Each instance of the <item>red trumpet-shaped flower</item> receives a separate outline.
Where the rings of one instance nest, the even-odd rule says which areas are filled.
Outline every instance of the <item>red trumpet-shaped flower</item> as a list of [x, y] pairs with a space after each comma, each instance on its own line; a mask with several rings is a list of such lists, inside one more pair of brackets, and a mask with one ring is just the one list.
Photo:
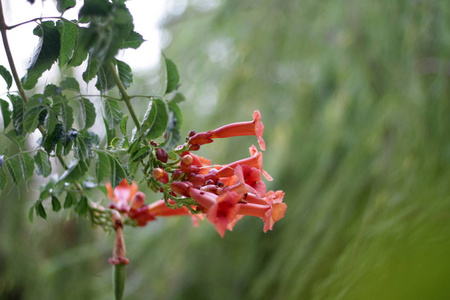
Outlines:
[[264, 151], [265, 149], [265, 143], [262, 137], [264, 129], [263, 123], [261, 121], [261, 116], [260, 111], [256, 110], [253, 115], [253, 121], [241, 122], [234, 123], [226, 125], [211, 131], [206, 132], [198, 133], [189, 138], [189, 143], [192, 145], [201, 145], [213, 142], [213, 138], [225, 138], [237, 136], [249, 136], [253, 135], [257, 137], [260, 148]]

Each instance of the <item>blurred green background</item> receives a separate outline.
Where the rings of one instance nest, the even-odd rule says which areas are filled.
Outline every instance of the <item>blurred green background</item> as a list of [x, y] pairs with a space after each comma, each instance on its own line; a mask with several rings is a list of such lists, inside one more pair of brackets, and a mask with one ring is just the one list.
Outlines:
[[[275, 224], [273, 232], [263, 233], [261, 219], [245, 218], [223, 240], [206, 220], [196, 229], [188, 218], [160, 220], [143, 228], [125, 230], [130, 265], [125, 295], [129, 299], [450, 299], [450, 66], [450, 3], [444, 0], [390, 1], [351, 0], [347, 1], [268, 1], [172, 0], [173, 8], [187, 6], [182, 14], [178, 11], [168, 15], [164, 24], [167, 47], [164, 51], [177, 65], [181, 75], [181, 90], [188, 100], [183, 103], [183, 136], [190, 130], [205, 131], [231, 122], [250, 120], [253, 109], [261, 110], [265, 127], [265, 169], [275, 178], [267, 187], [285, 190], [288, 209], [284, 219]], [[10, 187], [0, 195], [0, 299], [112, 299], [111, 270], [106, 259], [111, 255], [113, 239], [99, 229], [91, 230], [87, 220], [50, 215], [48, 221], [36, 220], [31, 225], [27, 219], [28, 208], [32, 205], [39, 181], [20, 188]], [[247, 157], [249, 145], [257, 143], [254, 137], [221, 140], [203, 147], [199, 153], [220, 164]], [[153, 71], [135, 78], [135, 92], [151, 93]]]

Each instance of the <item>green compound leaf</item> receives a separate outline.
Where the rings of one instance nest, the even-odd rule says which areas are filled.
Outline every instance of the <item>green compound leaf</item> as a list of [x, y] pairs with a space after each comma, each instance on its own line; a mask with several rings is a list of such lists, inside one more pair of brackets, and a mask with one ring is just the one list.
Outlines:
[[104, 153], [99, 151], [97, 154], [96, 162], [95, 167], [95, 171], [97, 179], [97, 183], [100, 183], [102, 179], [107, 177], [110, 173], [110, 162], [107, 154]]
[[130, 33], [124, 44], [124, 48], [131, 48], [135, 49], [139, 48], [141, 44], [145, 41], [142, 36], [142, 35], [134, 31]]
[[57, 197], [53, 196], [51, 198], [52, 207], [53, 211], [57, 212], [61, 210], [61, 204]]
[[11, 158], [5, 161], [4, 160], [4, 165], [6, 165], [6, 168], [10, 176], [13, 183], [17, 185], [21, 182], [22, 178], [22, 172], [21, 165], [18, 159], [16, 158]]
[[82, 99], [79, 99], [80, 104], [81, 118], [81, 125], [83, 129], [87, 129], [93, 126], [95, 122], [96, 116], [95, 108], [93, 104], [89, 99], [85, 98], [80, 98]]
[[0, 106], [3, 118], [4, 128], [5, 129], [7, 128], [11, 121], [11, 118], [12, 112], [9, 108], [9, 104], [6, 100], [0, 99]]
[[163, 100], [159, 99], [153, 99], [150, 103], [143, 120], [143, 122], [141, 125], [141, 132], [146, 138], [153, 139], [160, 137], [164, 132], [166, 130], [169, 117], [167, 104]]
[[56, 0], [57, 4], [57, 10], [61, 13], [65, 12], [66, 10], [71, 8], [75, 6], [76, 5], [76, 1], [74, 0]]
[[9, 90], [11, 88], [12, 84], [12, 77], [9, 71], [2, 65], [0, 65], [0, 75], [2, 76], [5, 81], [7, 85], [7, 89]]
[[118, 101], [111, 99], [104, 99], [103, 104], [104, 102], [104, 108], [105, 116], [107, 121], [108, 127], [111, 130], [122, 121], [123, 113], [119, 105]]
[[174, 62], [167, 58], [165, 58], [166, 70], [167, 82], [165, 94], [167, 94], [177, 89], [178, 88], [179, 80], [179, 74], [176, 66]]
[[41, 176], [46, 177], [50, 175], [52, 171], [52, 167], [49, 158], [48, 154], [44, 151], [42, 150], [38, 150], [34, 156], [34, 160], [36, 167], [36, 171], [38, 175], [43, 175]]
[[126, 90], [132, 83], [133, 81], [133, 76], [132, 71], [130, 66], [124, 62], [119, 60], [116, 60], [119, 77], [122, 83]]
[[73, 23], [67, 20], [63, 19], [64, 20], [58, 20], [56, 24], [56, 28], [60, 35], [60, 49], [58, 59], [59, 67], [61, 68], [66, 65], [69, 61], [75, 48], [78, 33], [77, 26]]
[[78, 92], [80, 92], [80, 86], [78, 82], [75, 78], [71, 77], [67, 77], [65, 80], [61, 81], [60, 85], [60, 89], [63, 90], [72, 90]]
[[30, 66], [28, 67], [26, 75], [22, 79], [24, 89], [32, 89], [36, 85], [38, 80], [46, 70], [49, 70], [59, 56], [60, 50], [60, 34], [52, 21], [48, 21], [40, 23], [33, 31], [33, 33], [40, 38], [39, 43], [31, 61]]

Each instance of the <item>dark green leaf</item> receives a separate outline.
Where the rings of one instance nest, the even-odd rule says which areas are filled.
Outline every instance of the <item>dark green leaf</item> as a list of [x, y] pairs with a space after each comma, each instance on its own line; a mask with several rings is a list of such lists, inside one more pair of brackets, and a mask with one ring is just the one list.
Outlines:
[[30, 154], [28, 153], [20, 153], [19, 155], [19, 159], [22, 172], [22, 176], [24, 180], [25, 181], [26, 181], [31, 178], [34, 172], [34, 161]]
[[141, 131], [146, 138], [153, 139], [160, 137], [166, 129], [169, 117], [168, 112], [168, 108], [164, 100], [158, 99], [153, 99], [148, 108], [144, 117], [143, 123], [141, 127]]
[[136, 49], [140, 47], [140, 46], [144, 41], [142, 35], [134, 31], [130, 33], [127, 39], [124, 44], [124, 48], [131, 48]]
[[0, 167], [0, 190], [3, 190], [5, 188], [7, 181], [6, 175], [4, 169], [5, 168]]
[[11, 95], [9, 95], [13, 108], [12, 116], [14, 128], [17, 134], [17, 135], [21, 135], [23, 132], [23, 120], [25, 109], [24, 104], [21, 98], [17, 96]]
[[83, 129], [87, 129], [93, 126], [95, 122], [96, 115], [95, 108], [91, 101], [89, 99], [85, 98], [80, 98], [82, 99], [79, 99], [81, 111], [81, 121], [82, 121], [81, 125]]
[[87, 212], [88, 208], [88, 201], [86, 197], [84, 196], [82, 196], [80, 200], [75, 207], [74, 211], [78, 214], [80, 215], [84, 215]]
[[129, 153], [132, 155], [137, 152], [140, 148], [141, 144], [140, 146], [141, 139], [139, 138], [137, 138], [130, 146], [128, 150], [128, 154]]
[[99, 151], [98, 153], [97, 151], [97, 156], [95, 168], [95, 171], [98, 183], [104, 178], [108, 176], [110, 172], [110, 162], [108, 156], [104, 153]]
[[96, 59], [93, 59], [91, 55], [90, 55], [88, 60], [88, 64], [86, 69], [83, 73], [82, 76], [83, 80], [87, 83], [91, 80], [96, 76], [98, 72], [100, 67]]
[[61, 90], [72, 90], [78, 92], [80, 92], [80, 86], [78, 82], [75, 78], [71, 77], [67, 77], [65, 80], [61, 81], [60, 86]]
[[167, 82], [165, 94], [167, 94], [177, 89], [178, 88], [179, 80], [179, 74], [176, 65], [170, 59], [166, 58], [165, 58]]
[[130, 157], [130, 162], [135, 162], [140, 160], [144, 158], [151, 152], [151, 148], [149, 146], [145, 146], [141, 148], [135, 153]]
[[53, 103], [53, 107], [56, 112], [58, 112], [61, 117], [62, 121], [63, 131], [67, 132], [71, 129], [74, 121], [73, 113], [73, 109], [72, 108], [68, 103], [67, 99], [63, 96], [55, 96], [57, 97], [53, 97], [54, 102]]
[[36, 27], [33, 31], [34, 34], [40, 38], [39, 44], [31, 60], [30, 65], [27, 70], [27, 74], [22, 79], [24, 89], [31, 89], [36, 85], [38, 80], [45, 71], [50, 69], [53, 64], [58, 58], [60, 50], [60, 35], [53, 22], [49, 21], [47, 22], [43, 22]]
[[73, 182], [82, 177], [86, 173], [88, 169], [88, 165], [83, 161], [79, 161], [76, 160], [72, 161], [68, 167], [68, 168], [61, 176], [60, 181], [71, 182]]
[[121, 131], [123, 135], [127, 135], [126, 127], [127, 125], [128, 115], [125, 115], [120, 122], [120, 126], [119, 126]]
[[66, 10], [71, 8], [75, 6], [76, 5], [76, 1], [74, 0], [57, 0], [57, 10], [61, 13], [65, 12]]
[[119, 60], [116, 60], [117, 64], [117, 68], [119, 76], [120, 79], [126, 90], [132, 83], [133, 81], [133, 74], [130, 66], [124, 62]]
[[57, 212], [61, 210], [61, 206], [60, 202], [57, 197], [53, 196], [51, 198], [52, 207], [53, 211]]
[[105, 126], [107, 142], [107, 145], [111, 145], [110, 144], [114, 138], [115, 138], [116, 134], [115, 128], [110, 129], [109, 126], [108, 122], [104, 117], [103, 120]]
[[47, 153], [42, 150], [38, 150], [34, 156], [34, 161], [36, 165], [37, 169], [36, 170], [37, 174], [46, 177], [50, 175], [52, 171], [52, 167]]
[[78, 32], [77, 27], [78, 26], [67, 20], [63, 19], [64, 20], [57, 20], [56, 27], [60, 35], [60, 50], [58, 58], [59, 67], [61, 68], [66, 65], [69, 61], [75, 48]]
[[12, 84], [12, 77], [10, 73], [4, 66], [0, 65], [0, 74], [4, 79], [7, 85], [7, 89], [9, 90], [11, 88]]
[[9, 104], [6, 100], [0, 99], [0, 105], [3, 118], [4, 128], [5, 129], [7, 128], [11, 121], [11, 117], [12, 113], [10, 109], [9, 108]]
[[50, 111], [46, 118], [45, 123], [44, 121], [44, 126], [46, 129], [46, 133], [42, 140], [41, 145], [45, 150], [47, 153], [51, 153], [51, 152], [59, 141], [61, 140], [64, 135], [64, 132], [62, 128], [62, 124], [57, 122], [55, 114], [51, 111]]
[[111, 99], [104, 99], [104, 107], [105, 115], [108, 125], [109, 129], [113, 129], [115, 126], [119, 124], [122, 119], [123, 115], [123, 113], [119, 105], [118, 101]]
[[113, 188], [120, 184], [121, 181], [126, 178], [126, 173], [125, 169], [122, 164], [118, 159], [118, 158], [113, 156], [109, 156], [110, 164], [110, 171], [111, 169], [110, 176], [110, 182]]
[[74, 141], [74, 157], [79, 160], [88, 162], [89, 160], [89, 151], [82, 136], [78, 134]]
[[114, 77], [111, 73], [108, 67], [102, 66], [98, 71], [97, 75], [97, 79], [96, 88], [100, 91], [107, 91], [111, 89], [116, 86], [116, 81], [115, 83]]
[[87, 0], [82, 7], [79, 12], [79, 18], [86, 17], [102, 17], [100, 16], [107, 17], [110, 12], [112, 8], [112, 4], [107, 1], [101, 0]]
[[75, 202], [76, 204], [77, 198], [75, 192], [67, 191], [66, 197], [64, 203], [64, 209], [70, 208]]
[[34, 218], [35, 209], [36, 203], [34, 205], [30, 207], [28, 214], [28, 219], [30, 223], [32, 223]]
[[47, 217], [47, 215], [44, 207], [43, 206], [41, 201], [38, 201], [35, 208], [36, 208], [36, 214], [44, 219], [48, 218]]
[[26, 133], [30, 133], [34, 131], [38, 127], [40, 118], [42, 112], [46, 112], [49, 106], [39, 105], [38, 106], [34, 106], [30, 108], [27, 108], [27, 110], [24, 117], [23, 128], [24, 132]]
[[[87, 28], [77, 27], [78, 35], [77, 33], [77, 38], [75, 46], [72, 57], [67, 65], [71, 67], [76, 67], [81, 65], [87, 58], [88, 54], [88, 48], [84, 46], [85, 45], [81, 42], [80, 35], [87, 30], [85, 29]], [[95, 77], [95, 72], [94, 75]]]
[[19, 184], [22, 179], [22, 172], [21, 165], [18, 159], [16, 158], [11, 158], [7, 160], [4, 163], [10, 176], [12, 181], [17, 185]]

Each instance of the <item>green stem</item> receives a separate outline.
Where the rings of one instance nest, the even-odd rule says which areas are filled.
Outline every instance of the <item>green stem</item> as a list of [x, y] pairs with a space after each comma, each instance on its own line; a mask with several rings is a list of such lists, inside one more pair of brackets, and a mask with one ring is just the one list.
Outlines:
[[0, 1], [0, 29], [4, 46], [8, 61], [15, 82], [20, 94], [22, 99], [25, 104], [29, 101], [26, 95], [22, 85], [16, 69], [12, 55], [7, 36], [6, 31], [8, 27], [5, 22], [2, 4], [1, 0]]
[[108, 67], [119, 90], [121, 94], [122, 98], [125, 102], [128, 109], [133, 120], [138, 131], [140, 130], [140, 125], [130, 101], [131, 97], [127, 94], [126, 90], [122, 83], [119, 76], [116, 71], [115, 65], [112, 62], [108, 64]]

